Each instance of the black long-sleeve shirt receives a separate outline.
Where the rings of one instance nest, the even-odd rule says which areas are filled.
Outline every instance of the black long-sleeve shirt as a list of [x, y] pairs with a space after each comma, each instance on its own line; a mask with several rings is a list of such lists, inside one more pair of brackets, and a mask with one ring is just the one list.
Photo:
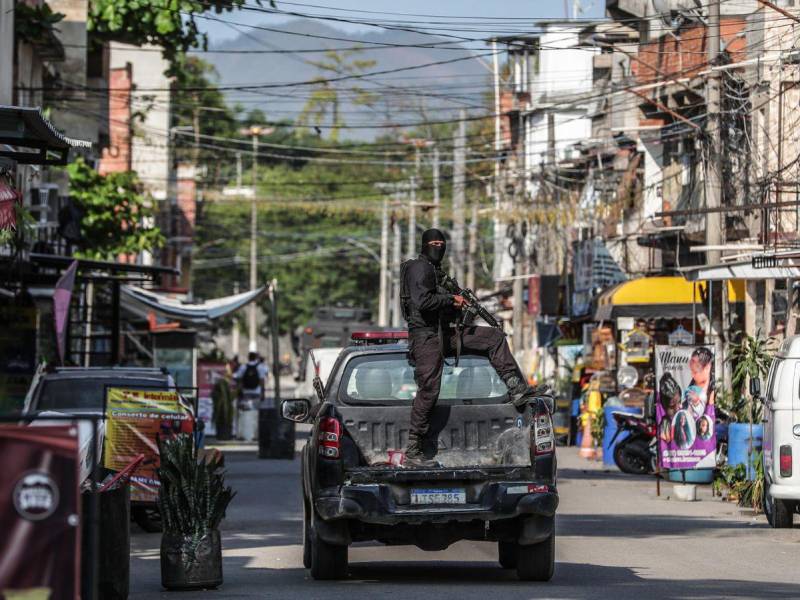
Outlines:
[[403, 286], [409, 295], [408, 308], [408, 326], [409, 330], [421, 328], [438, 328], [442, 310], [452, 306], [454, 297], [450, 294], [442, 293], [437, 287], [435, 267], [425, 258], [421, 256], [408, 262], [405, 269]]

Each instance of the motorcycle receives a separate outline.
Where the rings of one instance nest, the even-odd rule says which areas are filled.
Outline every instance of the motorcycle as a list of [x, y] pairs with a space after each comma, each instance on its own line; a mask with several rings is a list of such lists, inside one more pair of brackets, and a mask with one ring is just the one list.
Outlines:
[[[656, 471], [657, 451], [657, 434], [655, 424], [649, 421], [643, 416], [621, 412], [612, 412], [613, 417], [617, 423], [617, 430], [614, 435], [611, 443], [614, 448], [614, 461], [621, 471], [631, 474], [651, 474]], [[613, 446], [616, 439], [626, 431], [628, 435], [615, 446]]]

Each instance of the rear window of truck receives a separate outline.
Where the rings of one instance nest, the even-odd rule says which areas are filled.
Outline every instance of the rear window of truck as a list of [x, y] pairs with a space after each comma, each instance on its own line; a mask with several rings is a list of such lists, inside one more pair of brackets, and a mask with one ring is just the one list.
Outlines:
[[[406, 355], [398, 353], [355, 357], [347, 363], [339, 389], [339, 400], [346, 404], [357, 405], [411, 405], [417, 391], [413, 366], [409, 363]], [[440, 404], [498, 404], [507, 400], [507, 388], [487, 359], [481, 356], [467, 355], [461, 357], [457, 367], [453, 358], [447, 359], [443, 371], [439, 400]]]

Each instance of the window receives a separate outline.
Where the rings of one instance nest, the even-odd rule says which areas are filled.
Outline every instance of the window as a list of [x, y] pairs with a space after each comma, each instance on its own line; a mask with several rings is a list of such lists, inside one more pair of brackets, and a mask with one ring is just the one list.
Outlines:
[[[391, 406], [402, 405], [411, 405], [417, 391], [413, 368], [409, 363], [406, 354], [395, 353], [356, 357], [347, 364], [339, 390], [339, 399], [348, 404], [374, 404]], [[481, 356], [468, 355], [460, 358], [458, 367], [454, 366], [454, 359], [448, 359], [444, 366], [439, 399], [439, 404], [497, 404], [505, 401], [507, 389], [487, 359]]]

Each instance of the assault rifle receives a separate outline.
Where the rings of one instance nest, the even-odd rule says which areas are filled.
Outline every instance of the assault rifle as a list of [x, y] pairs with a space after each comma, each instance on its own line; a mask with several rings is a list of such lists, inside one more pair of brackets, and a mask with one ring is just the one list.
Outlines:
[[462, 296], [466, 302], [466, 306], [462, 320], [467, 321], [471, 320], [470, 317], [480, 316], [487, 324], [502, 331], [502, 325], [480, 302], [474, 292], [470, 289], [461, 287], [456, 280], [439, 269], [440, 284], [446, 291], [455, 295]]

